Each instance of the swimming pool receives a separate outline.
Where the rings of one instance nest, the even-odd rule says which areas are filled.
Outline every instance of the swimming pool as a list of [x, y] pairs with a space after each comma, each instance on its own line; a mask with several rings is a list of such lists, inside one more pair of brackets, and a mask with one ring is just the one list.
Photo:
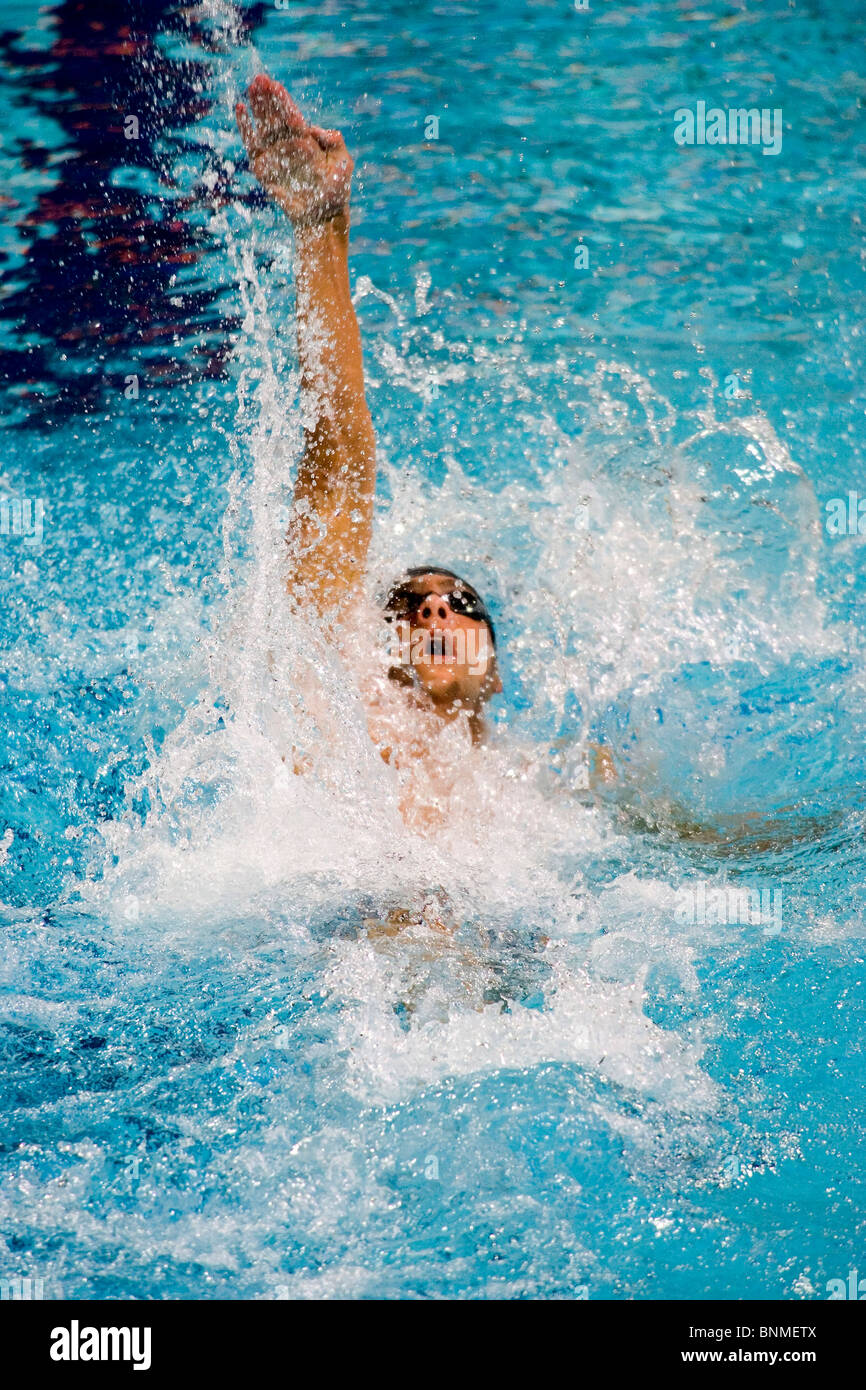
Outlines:
[[[862, 96], [854, 3], [802, 6], [525, 4], [231, 6], [213, 1], [187, 26], [168, 4], [74, 7], [3, 4], [3, 70], [2, 369], [7, 428], [0, 474], [3, 682], [0, 900], [4, 935], [0, 1279], [43, 1281], [46, 1296], [77, 1298], [822, 1298], [862, 1260], [863, 551], [856, 508], [866, 489], [862, 436]], [[238, 91], [261, 66], [283, 79], [306, 110], [343, 129], [357, 162], [351, 259], [384, 486], [374, 542], [374, 582], [428, 556], [465, 571], [490, 599], [503, 651], [496, 739], [533, 765], [507, 800], [482, 780], [472, 816], [430, 847], [406, 832], [355, 704], [280, 599], [281, 548], [298, 427], [289, 238], [243, 171], [231, 110]], [[781, 151], [676, 144], [674, 112], [695, 106], [782, 109]], [[446, 892], [465, 925], [454, 948], [434, 956], [420, 939], [367, 940], [363, 921], [433, 889]], [[290, 695], [299, 667], [315, 668], [337, 730], [319, 778], [292, 778], [281, 757], [307, 717]], [[591, 736], [611, 743], [621, 784], [601, 805], [580, 791], [580, 749]]]

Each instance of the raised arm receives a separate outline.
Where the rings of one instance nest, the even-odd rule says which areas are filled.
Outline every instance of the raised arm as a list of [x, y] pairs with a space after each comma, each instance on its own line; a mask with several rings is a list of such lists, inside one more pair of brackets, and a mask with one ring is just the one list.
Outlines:
[[309, 125], [282, 85], [260, 73], [248, 89], [251, 112], [240, 102], [235, 110], [252, 169], [265, 189], [287, 214], [295, 229], [298, 346], [302, 375], [304, 450], [297, 476], [288, 536], [292, 558], [288, 589], [299, 601], [312, 603], [323, 615], [336, 616], [344, 603], [360, 592], [371, 535], [376, 473], [375, 438], [365, 397], [360, 333], [350, 294], [348, 270], [349, 202], [353, 162], [340, 133]]

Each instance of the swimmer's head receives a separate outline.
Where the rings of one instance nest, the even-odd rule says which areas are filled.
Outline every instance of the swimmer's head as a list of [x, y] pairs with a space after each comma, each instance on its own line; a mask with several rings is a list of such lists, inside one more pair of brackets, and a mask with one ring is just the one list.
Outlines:
[[431, 566], [408, 569], [392, 586], [384, 604], [385, 620], [392, 624], [394, 638], [391, 649], [400, 662], [388, 672], [393, 679], [420, 686], [442, 710], [464, 707], [477, 712], [485, 701], [502, 689], [495, 654], [495, 633], [490, 613], [475, 587], [449, 569]]

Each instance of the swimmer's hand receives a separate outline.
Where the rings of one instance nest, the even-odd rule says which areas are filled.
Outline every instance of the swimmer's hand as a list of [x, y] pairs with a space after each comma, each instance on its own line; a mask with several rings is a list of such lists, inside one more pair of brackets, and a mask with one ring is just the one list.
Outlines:
[[242, 102], [236, 104], [236, 117], [254, 174], [270, 196], [281, 206], [295, 226], [310, 226], [326, 222], [342, 214], [347, 214], [354, 163], [339, 132], [309, 124], [282, 84], [260, 73], [250, 85], [247, 94], [252, 114]]
[[617, 783], [617, 774], [610, 749], [604, 744], [590, 744], [590, 784], [595, 790], [600, 786], [611, 786]]

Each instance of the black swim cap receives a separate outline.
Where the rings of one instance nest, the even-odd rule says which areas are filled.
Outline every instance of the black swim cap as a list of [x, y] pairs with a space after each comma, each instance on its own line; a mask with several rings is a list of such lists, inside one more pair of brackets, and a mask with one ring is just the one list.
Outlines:
[[496, 642], [495, 629], [487, 606], [474, 586], [450, 569], [437, 565], [427, 565], [409, 568], [392, 584], [384, 604], [385, 614], [398, 610], [402, 592], [408, 582], [428, 574], [432, 576], [443, 576], [455, 581], [455, 588], [458, 593], [471, 601], [471, 608], [466, 615], [485, 622], [489, 630], [494, 647]]

